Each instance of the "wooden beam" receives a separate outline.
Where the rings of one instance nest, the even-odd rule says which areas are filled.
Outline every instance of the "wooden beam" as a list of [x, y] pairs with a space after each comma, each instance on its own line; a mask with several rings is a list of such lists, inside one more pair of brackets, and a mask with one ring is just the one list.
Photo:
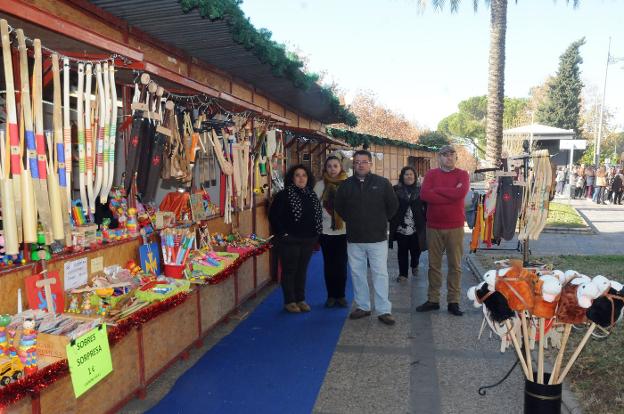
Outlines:
[[3, 0], [0, 4], [0, 11], [66, 36], [99, 48], [102, 48], [127, 57], [132, 60], [143, 61], [144, 53], [82, 27], [59, 17], [50, 16], [50, 14], [34, 6], [29, 5], [22, 1], [16, 0]]
[[212, 97], [221, 97], [222, 93], [215, 89], [178, 74], [170, 70], [146, 61], [144, 65], [146, 71], [176, 83]]

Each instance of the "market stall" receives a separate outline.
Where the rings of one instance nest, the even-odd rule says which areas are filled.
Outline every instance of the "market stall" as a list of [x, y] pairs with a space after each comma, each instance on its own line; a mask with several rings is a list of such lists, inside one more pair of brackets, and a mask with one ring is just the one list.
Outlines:
[[[1, 80], [6, 114], [0, 134], [0, 186], [4, 253], [0, 259], [0, 349], [0, 409], [12, 412], [112, 412], [136, 396], [144, 395], [147, 385], [200, 341], [213, 327], [272, 280], [269, 255], [271, 244], [266, 209], [274, 181], [291, 162], [285, 150], [285, 125], [321, 129], [324, 123], [354, 121], [331, 93], [315, 84], [299, 87], [293, 76], [306, 79], [296, 64], [279, 76], [271, 73], [281, 58], [269, 64], [236, 39], [238, 25], [223, 39], [223, 16], [205, 20], [198, 9], [183, 10], [177, 1], [164, 1], [137, 19], [126, 5], [93, 1], [30, 2], [10, 0], [0, 4], [3, 63]], [[147, 23], [151, 18], [168, 18], [171, 29], [191, 31], [197, 38], [212, 39], [230, 53], [227, 59], [219, 60], [214, 52], [181, 50], [193, 39], [161, 34]], [[228, 9], [229, 23], [243, 12]], [[245, 61], [231, 66], [233, 58]]]

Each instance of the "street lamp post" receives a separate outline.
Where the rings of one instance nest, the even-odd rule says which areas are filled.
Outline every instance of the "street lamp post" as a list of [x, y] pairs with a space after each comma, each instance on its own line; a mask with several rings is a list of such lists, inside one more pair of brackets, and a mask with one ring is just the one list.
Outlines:
[[607, 59], [605, 67], [605, 72], [603, 88], [602, 101], [600, 109], [599, 123], [598, 128], [598, 133], [596, 137], [595, 148], [594, 163], [596, 168], [598, 168], [600, 163], [600, 146], [602, 138], [602, 134], [604, 111], [606, 90], [608, 69], [609, 65], [616, 63], [620, 61], [624, 61], [624, 57], [617, 57], [611, 56], [610, 51], [611, 39], [609, 36], [609, 43]]

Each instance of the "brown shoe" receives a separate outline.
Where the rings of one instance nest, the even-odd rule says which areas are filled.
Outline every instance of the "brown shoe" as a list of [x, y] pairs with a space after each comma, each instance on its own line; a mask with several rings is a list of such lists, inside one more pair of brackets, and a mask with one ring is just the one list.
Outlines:
[[336, 300], [336, 304], [340, 307], [342, 308], [346, 308], [350, 305], [349, 304], [346, 299], [347, 298], [341, 297], [343, 298], [339, 298]]
[[397, 280], [398, 283], [402, 284], [406, 282], [407, 282], [408, 279], [407, 276], [399, 275], [396, 280]]
[[378, 316], [379, 321], [387, 325], [394, 325], [396, 322], [393, 316], [389, 313], [385, 314], [383, 314]]
[[311, 310], [310, 306], [304, 301], [299, 301], [301, 302], [297, 302], [296, 305], [301, 312], [310, 312]]
[[293, 302], [291, 303], [289, 303], [284, 306], [285, 310], [290, 313], [300, 313], [301, 311], [297, 304]]
[[351, 314], [349, 316], [350, 319], [360, 319], [371, 315], [371, 311], [366, 311], [358, 308], [351, 312]]

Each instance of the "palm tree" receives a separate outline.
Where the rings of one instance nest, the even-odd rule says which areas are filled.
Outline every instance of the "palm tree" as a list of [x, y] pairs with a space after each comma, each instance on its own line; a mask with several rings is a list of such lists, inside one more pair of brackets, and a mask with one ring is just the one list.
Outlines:
[[[489, 53], [488, 86], [486, 132], [486, 160], [492, 165], [498, 165], [501, 156], [502, 144], [504, 100], [505, 43], [507, 22], [507, 8], [508, 0], [484, 0], [490, 7], [490, 46]], [[435, 9], [441, 10], [446, 6], [447, 0], [431, 0]], [[451, 12], [457, 12], [460, 0], [448, 0]], [[478, 8], [479, 0], [472, 0], [474, 11]], [[577, 7], [580, 0], [572, 0], [573, 6]], [[419, 0], [420, 6], [423, 7], [427, 1]], [[567, 4], [571, 0], [566, 0]]]

